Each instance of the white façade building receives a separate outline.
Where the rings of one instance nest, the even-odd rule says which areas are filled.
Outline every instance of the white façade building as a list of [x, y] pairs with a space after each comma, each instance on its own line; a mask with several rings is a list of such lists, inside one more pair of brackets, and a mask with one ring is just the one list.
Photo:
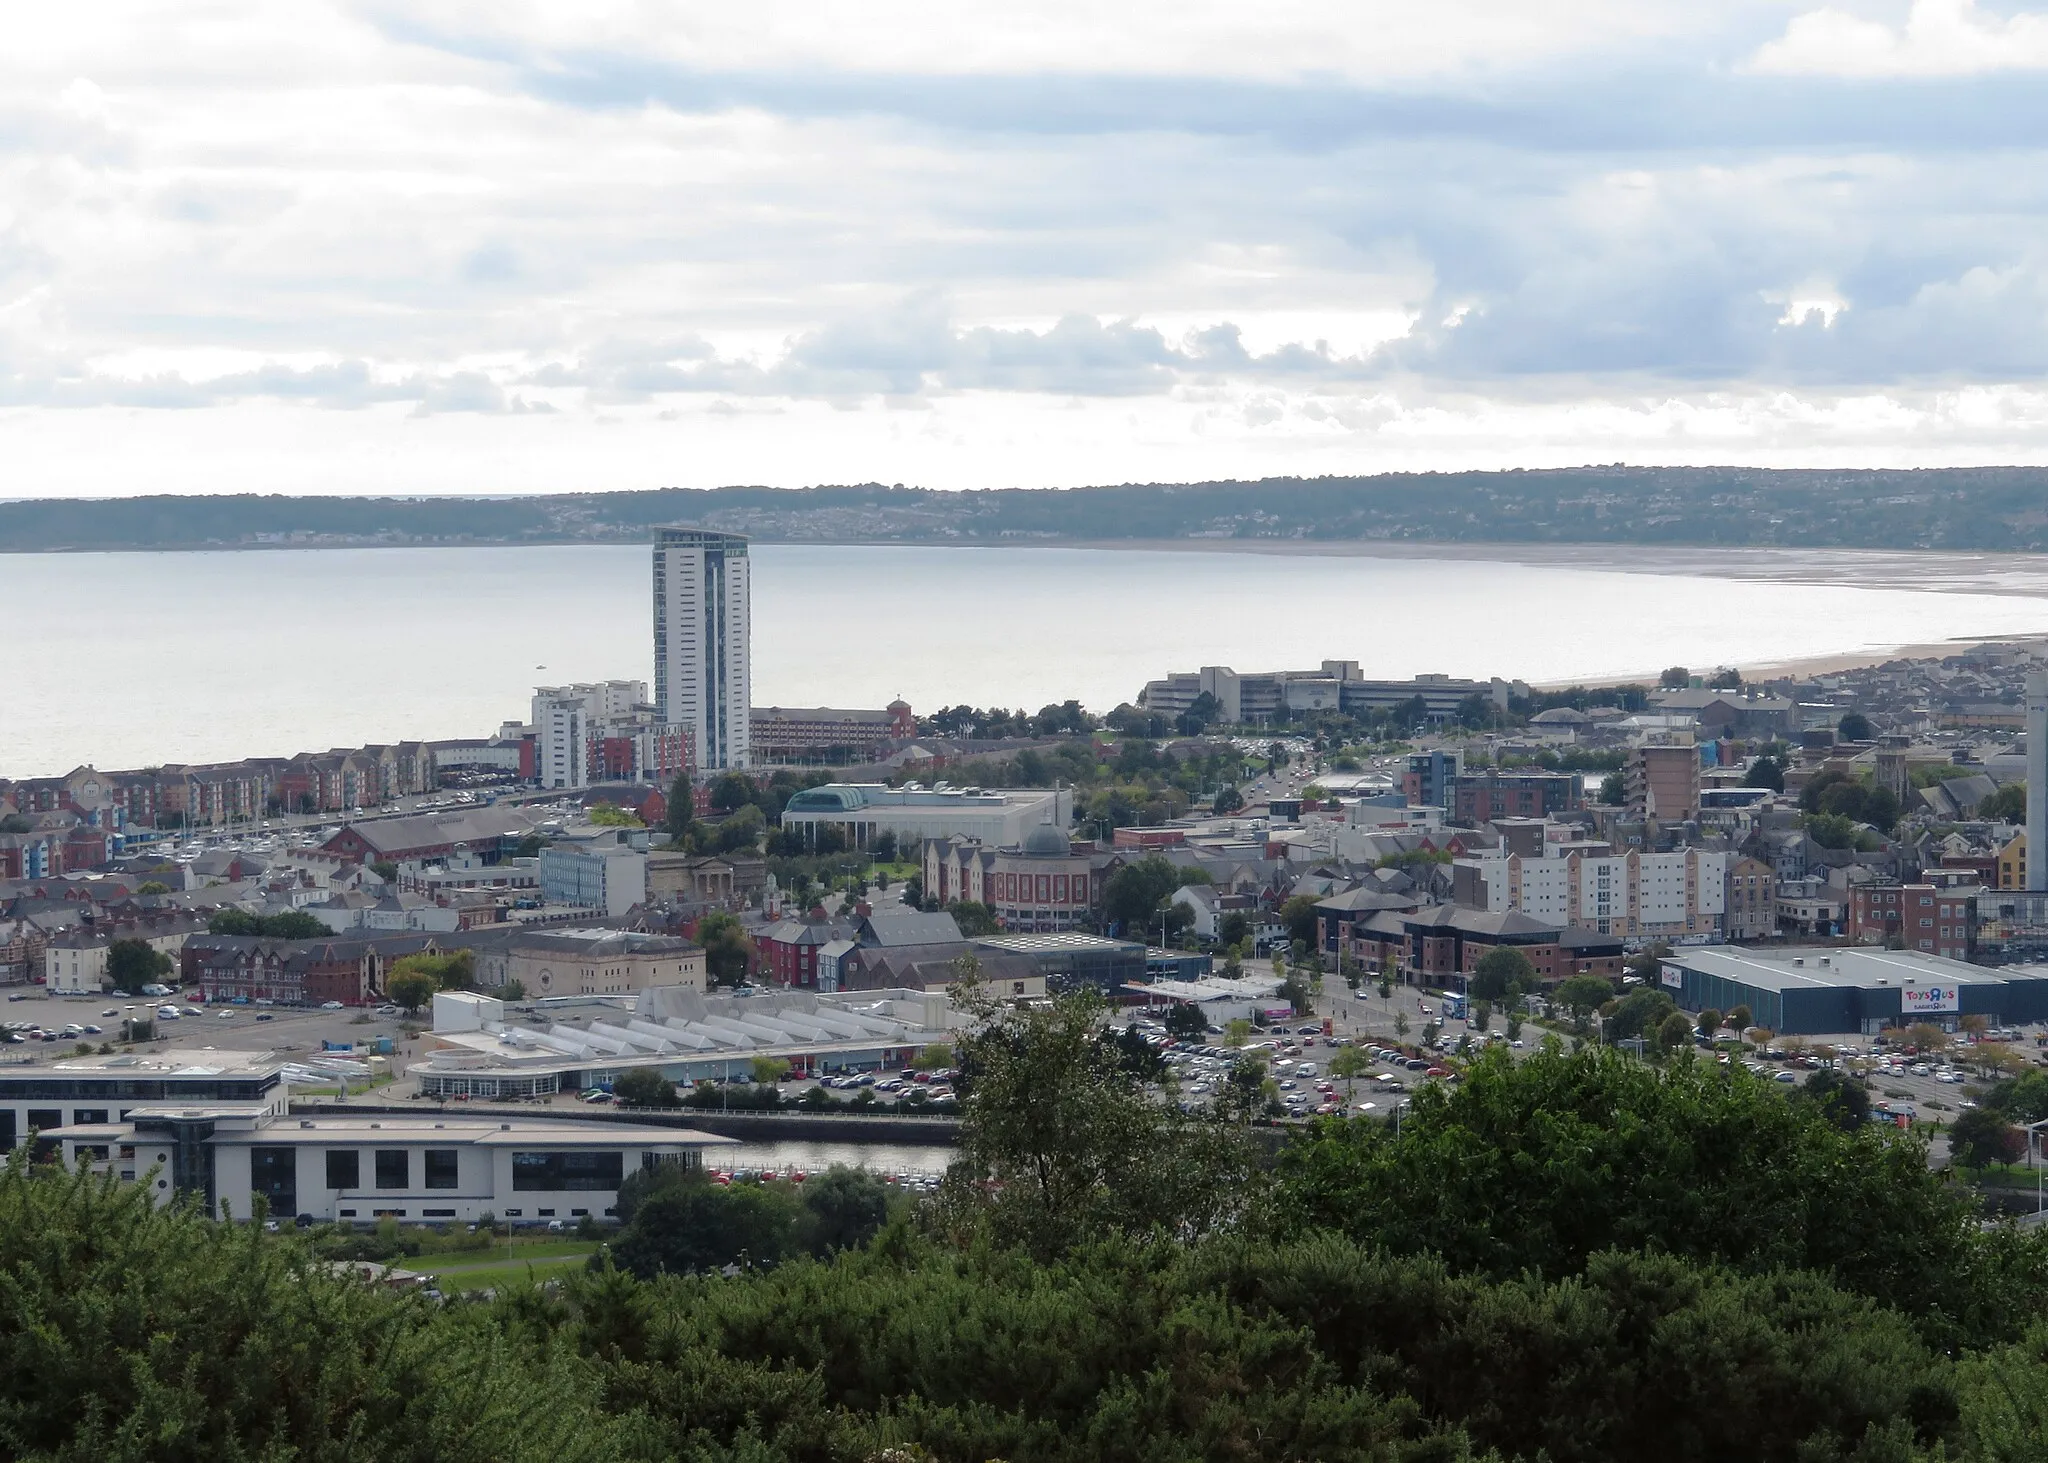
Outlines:
[[686, 728], [696, 753], [696, 766], [707, 773], [747, 767], [751, 762], [750, 569], [747, 540], [741, 536], [700, 529], [663, 529], [653, 551], [653, 620], [655, 651], [655, 699], [662, 722]]
[[892, 833], [904, 854], [914, 853], [926, 840], [944, 840], [958, 836], [995, 848], [1019, 848], [1034, 829], [1047, 824], [1064, 831], [1072, 821], [1072, 792], [1067, 789], [986, 789], [938, 786], [832, 783], [796, 793], [785, 807], [781, 826], [802, 831], [814, 843], [818, 828], [839, 830], [850, 847], [867, 848], [884, 833]]
[[144, 1105], [129, 1109], [124, 1120], [66, 1125], [39, 1136], [61, 1145], [64, 1162], [148, 1184], [159, 1203], [188, 1194], [219, 1218], [248, 1219], [260, 1202], [273, 1219], [371, 1223], [386, 1216], [414, 1223], [471, 1222], [487, 1214], [522, 1225], [615, 1216], [619, 1188], [632, 1172], [662, 1164], [701, 1165], [705, 1151], [734, 1141], [689, 1129], [595, 1122], [441, 1116], [436, 1114], [295, 1118], [262, 1103]]

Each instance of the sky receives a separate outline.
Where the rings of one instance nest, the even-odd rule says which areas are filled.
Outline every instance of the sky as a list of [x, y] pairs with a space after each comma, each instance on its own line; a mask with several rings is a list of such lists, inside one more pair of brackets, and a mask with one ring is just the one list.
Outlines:
[[178, 4], [19, 7], [0, 55], [0, 498], [149, 492], [486, 493], [866, 481], [966, 488], [1610, 462], [1873, 466], [2048, 463], [2048, 12], [1954, 0], [1686, 0], [1262, 0], [1039, 0], [706, 5], [185, 0]]

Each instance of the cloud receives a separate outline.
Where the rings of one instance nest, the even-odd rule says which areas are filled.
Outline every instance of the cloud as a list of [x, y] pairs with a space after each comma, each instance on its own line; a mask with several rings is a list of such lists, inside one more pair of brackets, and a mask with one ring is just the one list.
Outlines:
[[1830, 7], [1799, 15], [1790, 22], [1784, 35], [1762, 47], [1750, 61], [1750, 70], [1765, 74], [1872, 78], [1972, 76], [2001, 71], [2048, 70], [2048, 14], [2022, 13], [2004, 18], [1982, 12], [1974, 0], [1913, 0], [1907, 20], [1897, 28]]
[[1777, 0], [1452, 1], [1428, 7], [1290, 0], [1265, 8], [1038, 0], [933, 10], [912, 0], [775, 0], [706, 12], [640, 4], [342, 0], [279, 8], [221, 0], [209, 26], [178, 24], [138, 0], [34, 12], [0, 59], [0, 405], [12, 479], [90, 482], [90, 463], [126, 452], [235, 457], [246, 421], [375, 453], [249, 459], [265, 488], [326, 481], [344, 460], [378, 481], [414, 443], [464, 443], [437, 470], [581, 473], [582, 453], [631, 481], [658, 480], [713, 441], [798, 475], [844, 451], [847, 476], [1058, 482], [1206, 467], [1219, 442], [1315, 463], [1327, 452], [1463, 454], [1462, 442], [1569, 444], [1609, 461], [1601, 436], [1770, 452], [1889, 441], [1868, 422], [1911, 416], [1927, 452], [2014, 451], [2048, 428], [2030, 405], [1987, 428], [1930, 401], [1994, 399], [2048, 373], [2048, 90], [2038, 83], [2041, 16], [1951, 3], [1793, 10]]

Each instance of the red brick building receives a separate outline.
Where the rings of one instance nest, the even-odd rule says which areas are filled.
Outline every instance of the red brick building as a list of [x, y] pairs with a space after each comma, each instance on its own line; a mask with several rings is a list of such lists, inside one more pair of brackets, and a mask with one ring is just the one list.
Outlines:
[[1907, 950], [1969, 961], [1975, 953], [1977, 927], [1976, 898], [1981, 886], [1971, 885], [1944, 887], [1930, 883], [1900, 884], [1887, 882], [1856, 885], [1850, 891], [1847, 933], [1861, 943], [1884, 943], [1897, 939]]

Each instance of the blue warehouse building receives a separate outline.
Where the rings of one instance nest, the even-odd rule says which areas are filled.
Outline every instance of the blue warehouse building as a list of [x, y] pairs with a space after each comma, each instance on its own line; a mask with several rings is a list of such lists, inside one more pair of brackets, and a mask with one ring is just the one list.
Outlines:
[[1753, 1024], [1784, 1034], [1875, 1033], [1887, 1027], [1924, 1021], [1952, 1029], [1962, 1015], [1981, 1014], [1996, 1026], [2048, 1021], [2048, 968], [2023, 967], [1988, 968], [1928, 955], [1870, 947], [1820, 947], [1755, 950], [1723, 946], [1678, 949], [1662, 960], [1660, 978], [1666, 991], [1687, 1011], [1749, 1007]]

